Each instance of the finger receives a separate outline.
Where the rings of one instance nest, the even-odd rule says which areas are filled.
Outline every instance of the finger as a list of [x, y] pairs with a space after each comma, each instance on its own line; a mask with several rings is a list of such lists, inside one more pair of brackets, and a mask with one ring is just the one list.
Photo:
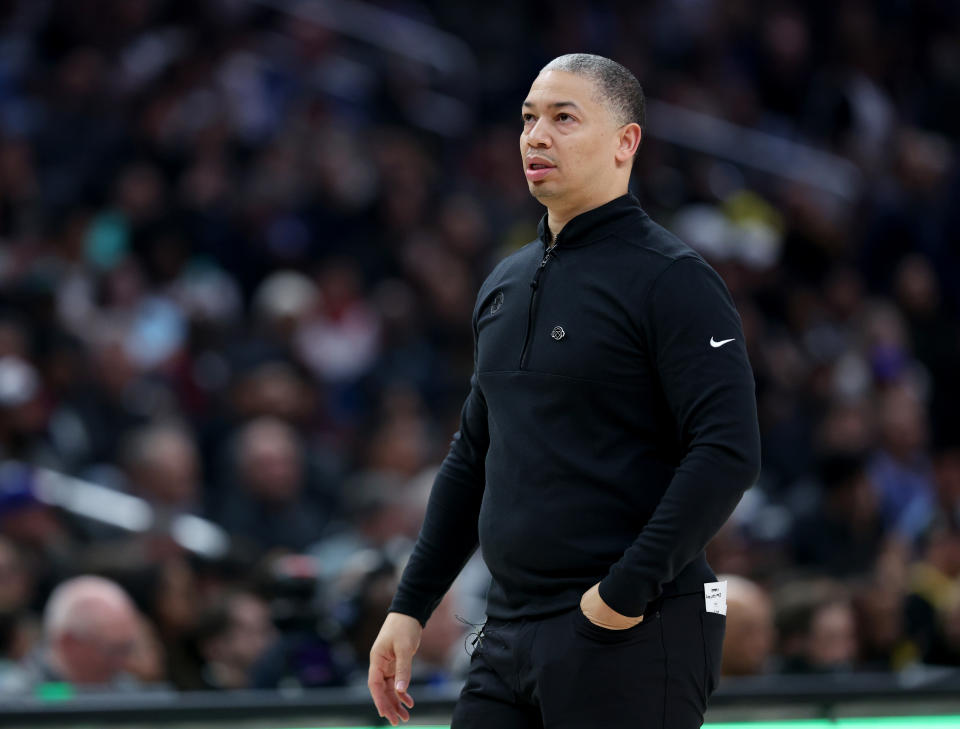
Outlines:
[[388, 699], [384, 703], [382, 706], [378, 705], [378, 712], [380, 716], [386, 719], [393, 725], [396, 726], [396, 724], [400, 719], [400, 710], [402, 707], [398, 704], [392, 708]]
[[[394, 706], [398, 712], [402, 709], [404, 704], [408, 708], [413, 708], [415, 702], [414, 701], [412, 696], [406, 691], [401, 691], [397, 690], [395, 680], [392, 686], [392, 691], [388, 690], [391, 698], [395, 700]], [[388, 686], [390, 682], [388, 679]]]
[[395, 676], [394, 678], [393, 689], [393, 693], [398, 699], [401, 702], [409, 708], [413, 708], [415, 702], [413, 698], [407, 690], [400, 690]]
[[379, 700], [374, 700], [377, 708], [381, 715], [389, 720], [395, 719], [400, 716], [401, 711], [405, 711], [398, 698], [395, 692], [387, 690], [386, 686], [384, 686], [381, 694], [379, 694]]
[[399, 713], [400, 704], [396, 692], [392, 690], [392, 680], [388, 680], [378, 666], [371, 664], [368, 674], [368, 687], [377, 709], [381, 716], [388, 719], [395, 718]]
[[[398, 699], [395, 706], [395, 715], [398, 719], [405, 722], [409, 720], [410, 715], [407, 709]], [[398, 696], [395, 693], [394, 696]]]
[[398, 700], [394, 697], [390, 702], [385, 714], [386, 718], [399, 720], [399, 719], [406, 710]]

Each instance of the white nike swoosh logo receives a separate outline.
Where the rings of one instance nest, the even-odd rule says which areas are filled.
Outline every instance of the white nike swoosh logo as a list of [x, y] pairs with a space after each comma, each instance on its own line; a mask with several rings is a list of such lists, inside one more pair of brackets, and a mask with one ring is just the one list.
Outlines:
[[710, 342], [711, 347], [716, 348], [720, 347], [729, 342], [734, 341], [734, 338], [719, 341], [715, 341], [713, 337], [711, 337]]

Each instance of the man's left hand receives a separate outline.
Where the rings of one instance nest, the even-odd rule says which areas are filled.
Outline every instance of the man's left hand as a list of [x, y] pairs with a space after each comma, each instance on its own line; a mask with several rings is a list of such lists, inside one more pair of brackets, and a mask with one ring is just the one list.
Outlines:
[[580, 602], [581, 611], [591, 622], [601, 627], [613, 630], [620, 630], [632, 627], [643, 621], [643, 616], [633, 617], [625, 616], [615, 611], [604, 602], [599, 593], [599, 582], [584, 593]]

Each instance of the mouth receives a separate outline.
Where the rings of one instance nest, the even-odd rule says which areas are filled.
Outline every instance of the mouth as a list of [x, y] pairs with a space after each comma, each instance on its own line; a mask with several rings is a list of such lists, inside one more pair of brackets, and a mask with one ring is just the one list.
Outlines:
[[526, 160], [525, 175], [530, 182], [537, 182], [545, 178], [551, 171], [555, 169], [555, 165], [551, 164], [545, 160], [538, 158], [535, 158]]

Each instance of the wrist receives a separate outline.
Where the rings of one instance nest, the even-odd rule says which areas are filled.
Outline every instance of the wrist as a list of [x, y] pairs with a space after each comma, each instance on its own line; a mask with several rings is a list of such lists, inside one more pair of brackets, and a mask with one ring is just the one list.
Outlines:
[[386, 620], [393, 623], [414, 626], [422, 630], [425, 626], [420, 621], [417, 617], [401, 612], [394, 610], [388, 612]]

